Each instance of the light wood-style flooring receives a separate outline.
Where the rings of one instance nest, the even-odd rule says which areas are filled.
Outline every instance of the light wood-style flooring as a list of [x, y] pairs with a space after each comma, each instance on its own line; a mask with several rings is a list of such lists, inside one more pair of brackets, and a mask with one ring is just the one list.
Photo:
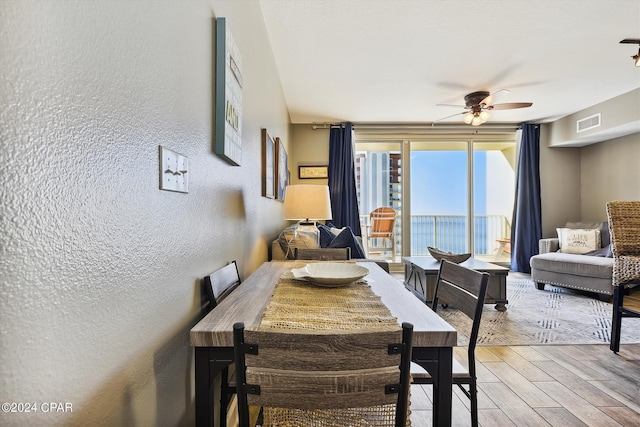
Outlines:
[[[507, 426], [640, 426], [640, 344], [622, 344], [620, 352], [616, 355], [609, 348], [608, 344], [589, 345], [490, 346], [476, 347], [479, 396], [479, 425], [492, 427]], [[431, 386], [413, 385], [412, 390], [412, 427], [431, 427]], [[469, 399], [454, 385], [453, 416], [452, 426], [470, 426]], [[625, 299], [625, 306], [640, 311], [640, 288], [635, 288]], [[621, 325], [625, 328], [625, 318]], [[457, 357], [464, 357], [456, 352]]]
[[[621, 350], [617, 355], [610, 351], [607, 344], [591, 345], [501, 346], [477, 347], [476, 353], [479, 387], [479, 423], [484, 426], [640, 426], [640, 344], [622, 345]], [[412, 387], [411, 413], [412, 427], [431, 427], [431, 386], [416, 385]], [[470, 426], [469, 401], [458, 388], [454, 385], [453, 426]]]

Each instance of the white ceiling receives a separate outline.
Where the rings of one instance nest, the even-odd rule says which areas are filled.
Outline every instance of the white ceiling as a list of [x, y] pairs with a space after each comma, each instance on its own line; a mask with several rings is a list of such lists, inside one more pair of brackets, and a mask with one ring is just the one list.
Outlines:
[[[491, 121], [495, 123], [547, 122], [589, 107], [640, 87], [640, 68], [634, 67], [631, 56], [638, 53], [638, 45], [618, 43], [624, 38], [640, 38], [640, 0], [275, 0], [260, 0], [268, 33], [281, 80], [292, 123], [329, 123], [347, 121], [358, 123], [429, 123], [464, 110], [435, 105], [443, 103], [464, 105], [464, 94], [479, 90], [496, 91], [507, 88], [511, 91], [494, 102], [533, 102], [533, 107], [515, 110], [493, 111]], [[461, 114], [442, 123], [461, 123]]]

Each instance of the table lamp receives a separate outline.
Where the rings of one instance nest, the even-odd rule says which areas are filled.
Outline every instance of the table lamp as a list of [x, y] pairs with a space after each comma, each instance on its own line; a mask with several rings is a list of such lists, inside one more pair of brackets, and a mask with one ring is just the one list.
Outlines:
[[315, 220], [327, 220], [332, 218], [331, 206], [329, 190], [328, 186], [318, 185], [304, 185], [290, 185], [286, 187], [284, 201], [284, 211], [283, 216], [285, 220], [295, 220], [299, 221], [297, 230], [302, 230], [315, 232], [319, 240], [319, 231], [315, 224]]

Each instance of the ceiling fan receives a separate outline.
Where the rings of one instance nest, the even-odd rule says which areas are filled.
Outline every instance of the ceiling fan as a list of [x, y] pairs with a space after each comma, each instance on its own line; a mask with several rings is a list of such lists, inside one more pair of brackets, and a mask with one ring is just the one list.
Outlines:
[[[634, 39], [628, 38], [621, 41], [619, 42], [622, 44], [639, 44], [640, 46], [640, 39]], [[639, 48], [638, 54], [633, 56], [632, 57], [634, 61], [636, 67], [640, 67], [640, 50]]]
[[496, 95], [500, 95], [510, 92], [506, 89], [502, 89], [493, 93], [486, 91], [478, 91], [468, 94], [464, 97], [465, 105], [445, 104], [437, 104], [437, 106], [442, 106], [464, 108], [464, 112], [454, 114], [434, 121], [433, 124], [458, 115], [463, 115], [463, 121], [474, 126], [478, 126], [486, 122], [490, 116], [489, 110], [502, 110], [524, 108], [532, 106], [531, 102], [508, 103], [492, 104]]

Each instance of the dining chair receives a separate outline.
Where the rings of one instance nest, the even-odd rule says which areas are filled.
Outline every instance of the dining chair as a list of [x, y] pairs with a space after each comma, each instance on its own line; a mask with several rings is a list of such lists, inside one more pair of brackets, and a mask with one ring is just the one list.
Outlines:
[[397, 213], [393, 208], [387, 207], [378, 207], [369, 213], [369, 225], [367, 235], [367, 247], [369, 252], [381, 252], [390, 251], [392, 260], [395, 255], [395, 240], [394, 229]]
[[[435, 293], [432, 305], [433, 311], [437, 311], [438, 304], [456, 308], [472, 319], [471, 330], [463, 331], [459, 329], [458, 332], [469, 334], [469, 342], [467, 352], [467, 361], [462, 363], [453, 358], [453, 384], [457, 385], [470, 400], [471, 406], [471, 420], [474, 427], [478, 425], [476, 364], [475, 363], [475, 350], [488, 281], [489, 274], [476, 271], [448, 261], [444, 259], [441, 263], [436, 283]], [[428, 372], [417, 364], [411, 363], [411, 374], [414, 384], [433, 384], [433, 379]]]
[[610, 201], [605, 204], [609, 223], [611, 240], [611, 250], [614, 260], [612, 281], [614, 288], [612, 324], [610, 344], [610, 349], [617, 354], [620, 348], [620, 336], [623, 317], [640, 317], [640, 311], [624, 308], [624, 296], [630, 284], [640, 284], [640, 201]]
[[[235, 323], [234, 328], [234, 356], [237, 369], [239, 427], [249, 427], [249, 406], [311, 410], [367, 408], [370, 416], [376, 413], [373, 407], [392, 412], [388, 425], [405, 426], [407, 421], [408, 401], [410, 383], [409, 374], [412, 346], [413, 324], [405, 323], [393, 330], [311, 331], [280, 330], [252, 328], [245, 329], [243, 323]], [[313, 412], [304, 415], [313, 417]]]
[[[237, 262], [234, 260], [225, 266], [208, 275], [203, 278], [203, 283], [208, 299], [208, 303], [209, 311], [213, 310], [226, 297], [241, 284], [241, 281], [238, 269]], [[236, 392], [236, 388], [233, 376], [235, 366], [231, 365], [223, 370], [221, 374], [220, 415], [220, 424], [222, 427], [226, 426], [227, 412], [231, 399]]]
[[351, 250], [350, 246], [345, 248], [316, 248], [312, 249], [302, 248], [295, 248], [294, 253], [294, 259], [299, 260], [315, 260], [328, 261], [351, 260]]

